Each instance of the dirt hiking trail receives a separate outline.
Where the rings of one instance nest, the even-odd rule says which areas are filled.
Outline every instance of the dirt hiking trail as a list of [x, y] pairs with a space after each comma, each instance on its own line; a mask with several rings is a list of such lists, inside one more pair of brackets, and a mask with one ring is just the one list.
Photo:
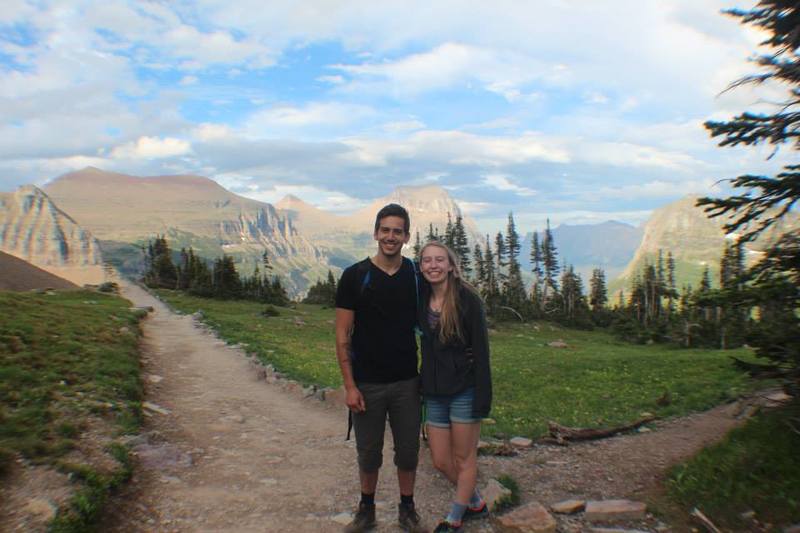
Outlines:
[[[148, 413], [142, 435], [133, 442], [137, 462], [133, 479], [111, 505], [112, 510], [99, 527], [100, 531], [125, 532], [328, 532], [341, 531], [359, 498], [354, 441], [345, 442], [346, 419], [344, 408], [293, 393], [259, 379], [241, 350], [229, 346], [195, 324], [191, 316], [177, 315], [139, 286], [126, 286], [123, 294], [137, 306], [152, 306], [155, 310], [143, 323], [143, 369], [146, 385], [146, 400], [156, 405]], [[480, 457], [479, 485], [504, 472], [518, 480], [523, 503], [537, 500], [546, 506], [565, 499], [642, 498], [657, 488], [667, 466], [690, 456], [705, 445], [716, 440], [738, 423], [729, 406], [681, 419], [658, 423], [654, 431], [564, 447], [538, 446], [513, 457]], [[422, 446], [415, 496], [418, 510], [431, 529], [447, 511], [452, 493], [449, 484], [431, 468], [427, 448]], [[396, 524], [397, 487], [392, 462], [391, 439], [388, 434], [377, 498], [379, 532], [400, 531]], [[578, 519], [559, 517], [559, 531], [581, 531], [583, 526]], [[491, 520], [468, 524], [464, 531], [495, 531]], [[670, 530], [653, 518], [637, 525], [639, 530]]]

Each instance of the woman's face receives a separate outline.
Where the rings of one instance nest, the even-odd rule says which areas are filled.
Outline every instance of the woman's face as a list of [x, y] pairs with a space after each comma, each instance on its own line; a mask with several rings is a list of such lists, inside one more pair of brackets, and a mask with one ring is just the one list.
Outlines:
[[449, 260], [447, 252], [443, 249], [436, 246], [429, 246], [422, 252], [420, 268], [424, 278], [430, 283], [435, 284], [446, 281], [448, 274], [454, 269]]

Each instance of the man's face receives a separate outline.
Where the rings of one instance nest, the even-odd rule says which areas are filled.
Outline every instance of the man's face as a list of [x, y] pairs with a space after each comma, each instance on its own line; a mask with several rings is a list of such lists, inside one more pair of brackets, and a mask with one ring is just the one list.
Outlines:
[[404, 221], [401, 217], [393, 216], [388, 216], [380, 219], [378, 228], [374, 234], [374, 238], [378, 243], [380, 252], [384, 255], [391, 257], [400, 254], [402, 248], [409, 240], [410, 234], [406, 233], [404, 227]]

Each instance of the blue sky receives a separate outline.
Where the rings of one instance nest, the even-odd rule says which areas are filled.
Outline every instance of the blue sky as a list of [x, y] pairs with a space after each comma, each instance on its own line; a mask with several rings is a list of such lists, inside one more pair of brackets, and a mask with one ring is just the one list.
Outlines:
[[720, 14], [722, 8], [752, 6], [726, 0], [504, 1], [281, 1], [61, 2], [4, 0], [0, 16], [0, 190], [9, 191], [24, 183], [41, 184], [63, 173], [88, 166], [138, 175], [190, 173], [208, 176], [239, 194], [274, 203], [290, 192], [321, 208], [347, 213], [400, 185], [437, 184], [445, 187], [486, 232], [501, 228], [511, 210], [521, 230], [539, 228], [547, 216], [556, 224], [597, 222], [614, 219], [638, 224], [655, 208], [689, 193], [725, 194], [718, 180], [747, 172], [772, 172], [785, 160], [783, 152], [767, 163], [768, 150], [719, 149], [702, 128], [703, 120], [728, 118], [746, 108], [757, 111], [782, 98], [779, 88], [744, 89], [720, 94], [732, 80], [755, 70], [748, 62], [763, 36]]

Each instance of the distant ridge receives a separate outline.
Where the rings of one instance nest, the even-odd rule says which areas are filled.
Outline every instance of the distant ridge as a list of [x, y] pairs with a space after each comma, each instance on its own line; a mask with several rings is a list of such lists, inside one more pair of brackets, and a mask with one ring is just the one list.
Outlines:
[[57, 289], [79, 289], [77, 285], [63, 278], [54, 275], [23, 260], [4, 252], [0, 252], [0, 290], [21, 291], [50, 288]]
[[211, 260], [226, 254], [234, 257], [242, 275], [250, 276], [262, 261], [262, 255], [266, 251], [275, 274], [282, 274], [291, 294], [302, 292], [308, 284], [327, 273], [328, 262], [325, 252], [314, 245], [299, 232], [291, 218], [270, 204], [234, 194], [209, 178], [191, 175], [137, 177], [88, 167], [59, 177], [45, 186], [46, 192], [82, 225], [90, 229], [103, 243], [107, 250], [116, 250], [118, 260], [142, 255], [140, 247], [158, 235], [165, 235], [174, 250], [191, 247], [201, 256]]
[[40, 189], [32, 185], [26, 185], [11, 193], [0, 193], [0, 250], [38, 266], [57, 276], [65, 278], [79, 285], [101, 283], [105, 278], [99, 244], [91, 233], [76, 223], [70, 215], [63, 211]]

